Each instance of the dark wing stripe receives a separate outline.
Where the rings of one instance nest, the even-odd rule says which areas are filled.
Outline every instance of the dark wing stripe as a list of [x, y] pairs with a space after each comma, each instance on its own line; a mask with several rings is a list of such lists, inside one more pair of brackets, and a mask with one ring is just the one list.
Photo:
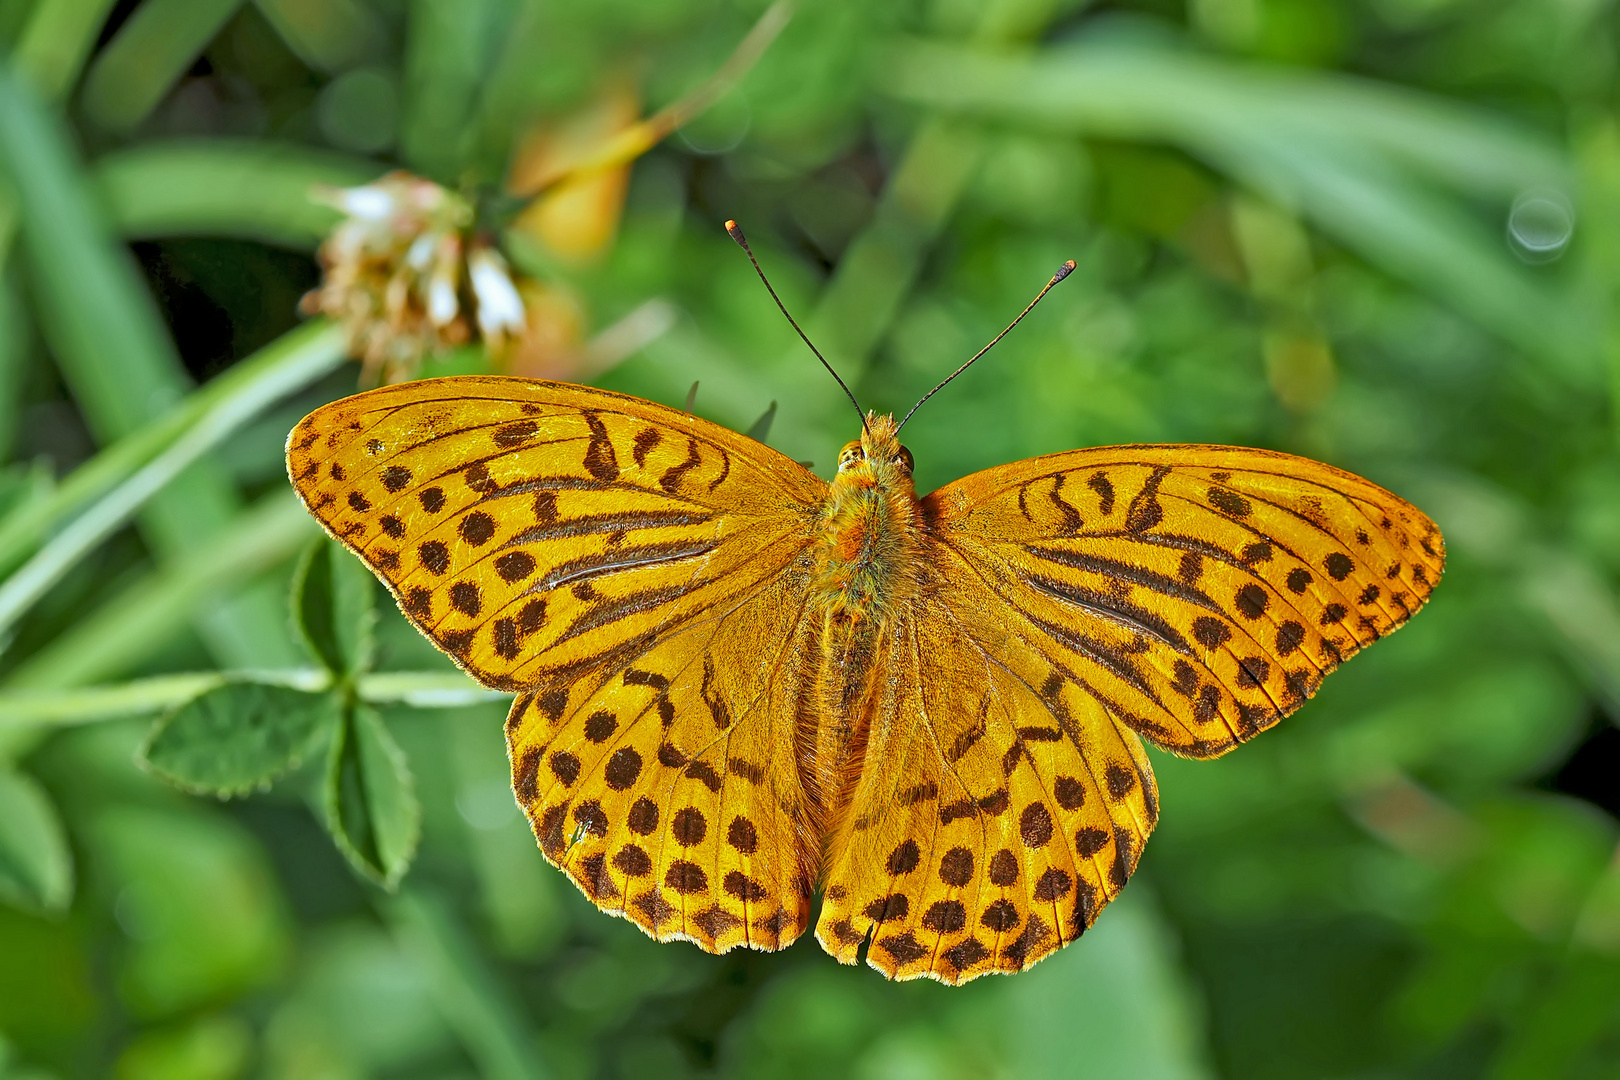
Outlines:
[[[1040, 575], [1023, 574], [1025, 581], [1040, 592], [1136, 633], [1155, 638], [1183, 655], [1192, 655], [1193, 650], [1179, 631], [1161, 616], [1131, 602], [1078, 585], [1060, 581]], [[1210, 601], [1211, 610], [1220, 610]]]
[[[675, 598], [688, 597], [713, 582], [706, 579], [654, 590], [647, 590], [614, 600], [599, 601], [593, 608], [581, 614], [556, 641], [553, 645], [628, 616], [648, 611]], [[802, 546], [790, 546], [790, 555], [785, 561], [762, 570], [757, 581], [746, 589], [688, 607], [682, 613], [681, 624], [695, 625], [707, 620], [701, 618], [723, 603], [733, 600], [737, 603], [715, 617], [722, 618], [737, 606], [746, 602], [767, 586], [772, 578], [786, 570], [803, 551]], [[559, 672], [579, 673], [591, 669], [610, 656], [617, 656], [617, 646], [556, 669], [541, 669], [538, 677], [553, 682]], [[675, 631], [677, 623], [666, 623], [635, 639], [661, 639]], [[782, 534], [760, 548], [761, 559], [784, 540], [791, 539], [791, 534]], [[626, 666], [633, 660], [633, 656], [623, 662]], [[611, 612], [602, 614], [611, 604]], [[616, 674], [624, 664], [610, 673]]]
[[[1174, 578], [1125, 561], [1056, 548], [1024, 545], [1024, 550], [1034, 556], [1059, 565], [1125, 581], [1184, 602], [1195, 604], [1213, 612], [1225, 614], [1219, 605], [1202, 591]], [[1123, 534], [1122, 538], [1135, 539], [1141, 534]]]
[[540, 541], [669, 527], [706, 524], [713, 519], [713, 514], [671, 510], [647, 510], [605, 514], [583, 515], [534, 527], [515, 535], [500, 546], [502, 550], [515, 546]]
[[599, 600], [590, 608], [579, 615], [553, 643], [553, 647], [590, 631], [639, 613], [643, 613], [685, 596], [694, 590], [712, 582], [704, 580], [638, 591], [616, 598]]
[[[542, 492], [569, 491], [592, 491], [597, 492], [623, 488], [646, 491], [622, 480], [607, 482], [592, 478], [568, 476], [535, 477], [500, 487], [483, 495], [474, 506], [494, 500]], [[490, 456], [493, 457], [509, 456], [510, 452]]]
[[[630, 548], [620, 548], [597, 554], [583, 556], [558, 565], [550, 570], [537, 582], [525, 591], [525, 595], [548, 591], [575, 582], [650, 566], [666, 564], [708, 555], [718, 546], [716, 540], [676, 541], [651, 544]], [[682, 588], [696, 588], [693, 584]]]
[[[1085, 692], [1115, 715], [1133, 715], [1110, 697], [1096, 688], [1087, 680], [1064, 665], [1058, 664], [1059, 670]], [[982, 586], [993, 595], [1000, 595], [994, 584], [972, 560], [946, 540], [940, 539], [939, 544], [942, 549], [950, 552], [965, 569], [979, 581]], [[1181, 721], [1174, 712], [1165, 707], [1161, 700], [1149, 690], [1144, 694], [1173, 721], [1180, 725]], [[1018, 613], [1035, 628], [1046, 630], [1035, 618], [1016, 605], [1008, 602], [1008, 606]], [[1232, 726], [1231, 719], [1223, 712], [1218, 712], [1219, 717], [1232, 736], [1234, 744], [1241, 741]], [[1286, 715], [1290, 710], [1278, 707], [1278, 715]], [[1078, 738], [1078, 731], [1070, 732], [1072, 738]], [[1008, 673], [1011, 677], [1018, 678], [1009, 668]], [[992, 662], [1000, 666], [1005, 666], [992, 658]], [[1006, 603], [1006, 598], [1002, 595], [1001, 599]], [[1208, 673], [1213, 677], [1214, 671]], [[1055, 662], [1054, 658], [1047, 658]], [[1030, 692], [1035, 693], [1032, 687]], [[1201, 665], [1207, 669], [1207, 665]], [[1069, 730], [1066, 725], [1065, 730]]]

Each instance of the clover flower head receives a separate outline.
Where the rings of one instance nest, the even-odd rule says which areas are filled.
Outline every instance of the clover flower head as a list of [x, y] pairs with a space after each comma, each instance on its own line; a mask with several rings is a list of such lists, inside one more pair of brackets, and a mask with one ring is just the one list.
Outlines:
[[351, 349], [363, 362], [362, 383], [400, 382], [415, 375], [423, 358], [471, 340], [474, 329], [494, 352], [524, 332], [526, 312], [507, 263], [486, 239], [468, 240], [475, 216], [470, 202], [440, 185], [405, 172], [393, 172], [367, 185], [350, 188], [320, 188], [313, 197], [344, 214], [318, 252], [324, 273], [321, 285], [303, 298], [306, 313], [322, 313], [345, 324]]

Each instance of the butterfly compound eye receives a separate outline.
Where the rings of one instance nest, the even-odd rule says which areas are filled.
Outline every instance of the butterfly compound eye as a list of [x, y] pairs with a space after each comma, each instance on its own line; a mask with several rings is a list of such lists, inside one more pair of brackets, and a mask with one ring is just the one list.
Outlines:
[[847, 444], [840, 453], [839, 460], [839, 471], [849, 469], [864, 459], [864, 450], [858, 441]]
[[901, 445], [899, 452], [899, 460], [903, 465], [908, 474], [914, 472], [914, 461], [913, 456], [908, 447]]

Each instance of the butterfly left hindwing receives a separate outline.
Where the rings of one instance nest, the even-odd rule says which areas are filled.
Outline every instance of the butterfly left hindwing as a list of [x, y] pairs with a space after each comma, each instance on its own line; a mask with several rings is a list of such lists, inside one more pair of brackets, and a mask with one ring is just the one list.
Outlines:
[[617, 669], [515, 700], [507, 726], [513, 785], [547, 859], [561, 867], [602, 910], [630, 919], [657, 940], [688, 939], [715, 953], [740, 945], [764, 949], [784, 948], [804, 932], [820, 852], [813, 840], [812, 805], [794, 762], [794, 731], [803, 708], [789, 674], [805, 666], [808, 564], [788, 569], [731, 610], [677, 631]]

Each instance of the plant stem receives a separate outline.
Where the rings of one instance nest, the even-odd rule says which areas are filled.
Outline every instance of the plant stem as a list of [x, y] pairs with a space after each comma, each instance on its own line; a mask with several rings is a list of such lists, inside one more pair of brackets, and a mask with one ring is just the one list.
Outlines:
[[[326, 670], [312, 666], [307, 668], [194, 672], [152, 677], [113, 685], [57, 690], [20, 690], [0, 692], [0, 729], [28, 727], [66, 727], [150, 714], [173, 708], [230, 681], [253, 681], [312, 691], [326, 690], [332, 683]], [[371, 704], [400, 704], [421, 708], [456, 708], [507, 697], [499, 692], [484, 689], [459, 672], [374, 672], [360, 677], [355, 684], [359, 700]]]
[[405, 890], [382, 907], [397, 939], [431, 972], [430, 982], [442, 1014], [478, 1066], [480, 1075], [498, 1080], [534, 1080], [547, 1074], [521, 1013], [448, 906], [432, 894], [418, 888]]

